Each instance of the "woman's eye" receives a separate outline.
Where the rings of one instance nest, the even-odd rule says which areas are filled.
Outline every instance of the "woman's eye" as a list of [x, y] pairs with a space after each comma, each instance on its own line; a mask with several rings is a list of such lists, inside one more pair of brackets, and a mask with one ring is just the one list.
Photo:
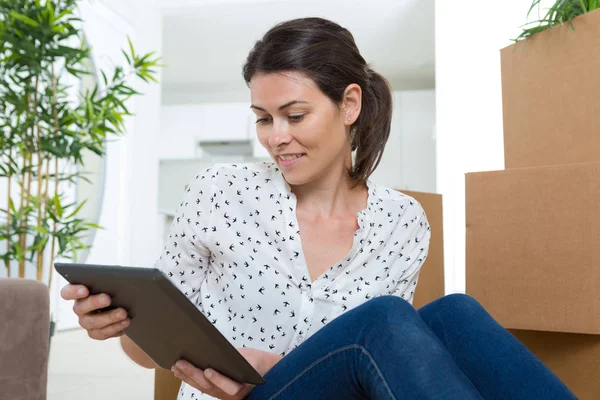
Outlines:
[[[303, 114], [301, 115], [292, 115], [288, 116], [289, 120], [293, 122], [299, 122], [303, 120], [305, 115]], [[264, 125], [270, 123], [271, 119], [272, 118], [259, 118], [258, 120], [257, 118], [256, 124]]]
[[267, 118], [261, 118], [256, 121], [256, 124], [260, 124], [263, 125], [267, 123], [268, 123], [269, 119]]

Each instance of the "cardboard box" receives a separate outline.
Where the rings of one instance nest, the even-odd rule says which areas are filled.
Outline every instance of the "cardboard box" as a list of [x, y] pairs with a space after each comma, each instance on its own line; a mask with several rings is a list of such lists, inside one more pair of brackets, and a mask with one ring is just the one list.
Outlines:
[[600, 399], [600, 241], [600, 114], [598, 110], [598, 89], [600, 82], [600, 9], [574, 19], [575, 32], [567, 23], [501, 50], [505, 170], [466, 174], [466, 262], [467, 292], [481, 302], [488, 312], [530, 349], [582, 400]]
[[529, 39], [504, 48], [501, 52], [502, 86], [505, 156], [505, 169], [590, 162], [600, 162], [600, 106], [598, 101], [600, 81], [600, 9], [573, 19], [574, 30], [567, 24], [544, 31]]
[[594, 334], [600, 334], [600, 162], [557, 166], [470, 173], [466, 174], [466, 292], [476, 298], [506, 328], [515, 329]]
[[487, 311], [524, 344], [546, 365], [582, 400], [600, 400], [600, 279], [600, 163], [578, 164], [472, 173], [466, 174], [466, 252], [467, 293], [479, 300]]
[[524, 344], [570, 388], [580, 400], [596, 400], [600, 399], [600, 350], [600, 336], [549, 332], [510, 330], [514, 335]]

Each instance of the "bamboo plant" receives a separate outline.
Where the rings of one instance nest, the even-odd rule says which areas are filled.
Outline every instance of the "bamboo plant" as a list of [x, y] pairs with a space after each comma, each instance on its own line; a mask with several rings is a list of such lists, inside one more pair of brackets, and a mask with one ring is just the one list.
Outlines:
[[[84, 152], [91, 151], [100, 156], [105, 156], [105, 142], [108, 137], [125, 135], [125, 119], [131, 114], [126, 106], [128, 98], [142, 94], [130, 87], [133, 80], [154, 81], [159, 60], [153, 53], [137, 54], [129, 40], [129, 49], [122, 51], [124, 57], [123, 64], [110, 71], [99, 71], [103, 81], [90, 90], [78, 93], [74, 102], [72, 83], [91, 73], [86, 66], [90, 65], [91, 49], [83, 39], [82, 21], [77, 17], [77, 0], [0, 0], [0, 181], [6, 181], [7, 193], [0, 210], [0, 247], [0, 258], [9, 276], [26, 277], [26, 263], [35, 265], [36, 279], [42, 280], [44, 264], [52, 266], [56, 257], [75, 259], [78, 251], [89, 248], [81, 239], [89, 230], [101, 228], [78, 216], [84, 202], [71, 201], [65, 188], [87, 178], [82, 171]], [[47, 284], [51, 282], [53, 268], [50, 268]]]
[[526, 24], [522, 33], [513, 41], [518, 41], [529, 38], [537, 33], [561, 24], [568, 22], [570, 26], [574, 29], [572, 21], [575, 17], [600, 8], [600, 0], [556, 0], [554, 4], [549, 8], [543, 18], [540, 12], [541, 4], [542, 0], [534, 0], [527, 14], [528, 20], [532, 12], [537, 6], [539, 19]]

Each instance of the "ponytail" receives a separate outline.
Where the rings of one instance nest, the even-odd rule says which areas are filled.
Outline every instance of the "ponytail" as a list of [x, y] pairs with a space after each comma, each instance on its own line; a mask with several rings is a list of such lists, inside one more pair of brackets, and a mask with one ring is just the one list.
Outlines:
[[368, 68], [367, 73], [368, 77], [366, 86], [363, 90], [361, 113], [352, 128], [351, 137], [351, 148], [357, 152], [353, 168], [350, 175], [354, 182], [363, 182], [374, 172], [381, 160], [384, 148], [388, 140], [390, 132], [393, 104], [391, 89], [389, 82], [380, 74]]

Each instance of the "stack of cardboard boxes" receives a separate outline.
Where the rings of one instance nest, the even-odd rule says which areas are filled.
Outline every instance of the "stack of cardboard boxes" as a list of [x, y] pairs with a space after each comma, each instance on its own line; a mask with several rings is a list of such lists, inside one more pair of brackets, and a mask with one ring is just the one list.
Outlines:
[[479, 300], [486, 309], [528, 347], [570, 387], [580, 399], [600, 400], [600, 10], [588, 13], [573, 20], [574, 31], [568, 24], [548, 30], [502, 50], [502, 91], [503, 95], [505, 170], [466, 174], [466, 243], [467, 293]]

